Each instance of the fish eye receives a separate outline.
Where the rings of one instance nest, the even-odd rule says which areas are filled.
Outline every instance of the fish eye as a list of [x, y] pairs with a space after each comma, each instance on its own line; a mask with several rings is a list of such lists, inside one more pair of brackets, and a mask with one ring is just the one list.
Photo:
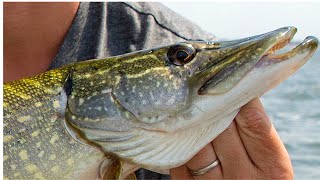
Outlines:
[[167, 53], [167, 56], [171, 62], [178, 66], [181, 66], [191, 61], [195, 56], [196, 52], [194, 48], [191, 45], [187, 44], [178, 44], [170, 47]]

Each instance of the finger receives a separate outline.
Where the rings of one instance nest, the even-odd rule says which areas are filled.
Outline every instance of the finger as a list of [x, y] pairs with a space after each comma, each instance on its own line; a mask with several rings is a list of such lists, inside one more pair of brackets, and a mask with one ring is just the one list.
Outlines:
[[287, 152], [284, 146], [272, 124], [265, 112], [260, 100], [257, 98], [242, 107], [240, 111], [236, 117], [236, 122], [238, 127], [238, 131], [247, 152], [250, 158], [255, 165], [260, 169], [266, 169], [271, 167], [277, 169], [281, 172], [281, 170], [285, 167], [291, 166], [289, 157]]
[[170, 170], [170, 179], [193, 179], [193, 177], [190, 172], [190, 171], [185, 164], [184, 165], [171, 169]]
[[[210, 143], [197, 153], [191, 160], [186, 163], [186, 166], [191, 170], [198, 170], [208, 166], [209, 165], [214, 162], [217, 158], [217, 157], [214, 151], [213, 147]], [[219, 164], [218, 166], [214, 167], [213, 169], [202, 175], [196, 176], [193, 177], [196, 179], [207, 179], [218, 178], [222, 178], [221, 168]]]
[[221, 133], [212, 143], [215, 150], [216, 154], [219, 159], [221, 163], [223, 177], [228, 179], [241, 178], [241, 179], [248, 178], [254, 174], [254, 167], [246, 151], [238, 133], [237, 127], [235, 122], [233, 121], [226, 130]]

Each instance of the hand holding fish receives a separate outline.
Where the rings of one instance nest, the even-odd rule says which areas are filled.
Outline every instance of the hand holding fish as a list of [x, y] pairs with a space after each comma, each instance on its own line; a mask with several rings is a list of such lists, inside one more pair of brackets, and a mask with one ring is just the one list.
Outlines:
[[[219, 179], [223, 178], [232, 179], [288, 179], [293, 179], [293, 170], [289, 156], [284, 146], [271, 122], [267, 116], [259, 99], [254, 99], [244, 106], [229, 127], [215, 139], [184, 165], [170, 170], [172, 180], [173, 179]], [[193, 176], [190, 172], [190, 170], [199, 170], [209, 165], [217, 159], [219, 159], [219, 164], [212, 169], [199, 176]]]

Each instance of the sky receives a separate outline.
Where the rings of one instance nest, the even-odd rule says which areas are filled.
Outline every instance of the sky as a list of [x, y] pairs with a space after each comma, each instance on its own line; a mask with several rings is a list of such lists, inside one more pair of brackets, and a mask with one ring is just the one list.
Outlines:
[[211, 32], [219, 38], [230, 39], [234, 39], [246, 37], [271, 31], [284, 26], [294, 26], [298, 28], [298, 31], [294, 39], [296, 41], [302, 41], [306, 36], [311, 35], [315, 36], [320, 39], [320, 3], [312, 2], [302, 3], [304, 2], [292, 2], [294, 3], [286, 2], [266, 2], [262, 3], [252, 2], [229, 2], [225, 3], [217, 2], [170, 2], [162, 2], [168, 7], [194, 22], [207, 31]]

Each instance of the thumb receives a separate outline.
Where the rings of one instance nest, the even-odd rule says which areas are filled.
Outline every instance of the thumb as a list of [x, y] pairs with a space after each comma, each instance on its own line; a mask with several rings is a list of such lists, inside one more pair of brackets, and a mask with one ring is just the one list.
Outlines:
[[272, 124], [264, 110], [263, 106], [258, 98], [257, 98], [242, 107], [240, 111], [236, 117], [236, 122], [239, 134], [247, 152], [250, 158], [257, 168], [263, 171], [271, 171], [270, 166], [280, 173], [285, 173], [282, 171], [287, 171], [288, 167], [292, 167], [290, 159], [288, 154], [281, 140]]

